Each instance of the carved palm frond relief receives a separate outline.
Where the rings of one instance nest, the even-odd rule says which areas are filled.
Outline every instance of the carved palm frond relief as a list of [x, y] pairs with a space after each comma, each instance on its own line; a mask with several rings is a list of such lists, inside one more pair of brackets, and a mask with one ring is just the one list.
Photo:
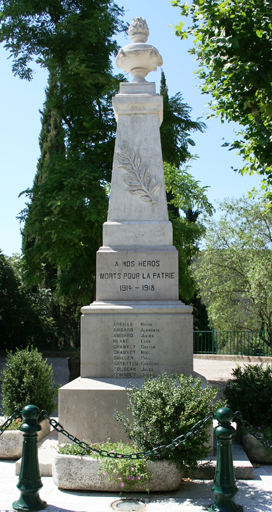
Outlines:
[[143, 165], [139, 156], [129, 149], [128, 144], [117, 153], [118, 159], [120, 163], [119, 168], [123, 169], [127, 172], [122, 176], [123, 180], [128, 187], [125, 189], [133, 195], [138, 195], [142, 201], [149, 203], [149, 207], [157, 203], [154, 198], [157, 195], [162, 186], [161, 182], [156, 181], [156, 177], [152, 176], [150, 167], [146, 168]]

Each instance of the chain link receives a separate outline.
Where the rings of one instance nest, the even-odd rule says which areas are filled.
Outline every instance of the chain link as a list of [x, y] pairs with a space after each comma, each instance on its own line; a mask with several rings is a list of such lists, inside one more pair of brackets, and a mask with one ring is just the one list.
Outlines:
[[259, 441], [265, 446], [271, 450], [272, 450], [272, 448], [271, 444], [261, 433], [257, 432], [249, 422], [245, 420], [244, 419], [241, 412], [237, 410], [234, 414], [233, 419], [239, 421], [244, 429]]
[[8, 428], [14, 420], [21, 417], [22, 419], [21, 412], [17, 409], [15, 409], [13, 415], [8, 418], [2, 426], [0, 426], [0, 437], [4, 432], [4, 431], [8, 429]]
[[144, 452], [138, 452], [130, 454], [124, 454], [113, 452], [109, 452], [105, 450], [98, 450], [94, 448], [85, 442], [80, 440], [76, 437], [72, 435], [58, 422], [52, 418], [50, 418], [45, 410], [41, 411], [41, 413], [44, 417], [48, 419], [51, 426], [59, 433], [60, 433], [79, 446], [84, 449], [90, 450], [94, 454], [98, 455], [102, 457], [116, 458], [129, 459], [143, 459], [152, 456], [156, 457], [176, 448], [187, 440], [191, 436], [195, 434], [201, 430], [205, 425], [209, 421], [214, 417], [214, 413], [210, 412], [201, 420], [196, 423], [187, 434], [183, 434], [174, 439], [171, 443], [167, 445], [163, 445], [155, 447], [148, 451]]

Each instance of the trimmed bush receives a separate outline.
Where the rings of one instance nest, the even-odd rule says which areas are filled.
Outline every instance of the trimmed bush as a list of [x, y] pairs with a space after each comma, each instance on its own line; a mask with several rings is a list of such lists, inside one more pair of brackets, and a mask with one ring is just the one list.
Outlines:
[[17, 407], [20, 411], [25, 406], [30, 404], [35, 405], [41, 410], [45, 408], [49, 416], [56, 409], [55, 400], [58, 389], [54, 384], [53, 379], [52, 365], [48, 365], [46, 360], [42, 360], [42, 355], [36, 348], [28, 347], [22, 350], [16, 349], [16, 353], [8, 352], [6, 361], [6, 365], [1, 374], [2, 400], [2, 413], [9, 417]]
[[[116, 412], [114, 416], [117, 421], [121, 423], [129, 439], [133, 441], [139, 450], [148, 451], [154, 447], [171, 443], [174, 439], [182, 434], [187, 434], [196, 423], [204, 418], [209, 411], [213, 411], [222, 406], [222, 402], [213, 403], [218, 391], [207, 384], [204, 389], [200, 378], [169, 375], [164, 373], [157, 377], [145, 378], [143, 387], [135, 386], [127, 389], [129, 404], [127, 408], [133, 416], [132, 422], [122, 413]], [[185, 442], [173, 450], [169, 450], [157, 458], [171, 460], [176, 463], [193, 467], [197, 465], [197, 461], [205, 457], [210, 449], [205, 445], [209, 440], [212, 419], [203, 428], [192, 435]]]
[[238, 409], [242, 414], [243, 418], [255, 427], [262, 425], [268, 425], [272, 426], [272, 368], [268, 364], [265, 368], [263, 364], [257, 365], [245, 365], [242, 369], [239, 365], [231, 372], [235, 379], [229, 380], [224, 391], [224, 394], [228, 402], [228, 405], [235, 413]]

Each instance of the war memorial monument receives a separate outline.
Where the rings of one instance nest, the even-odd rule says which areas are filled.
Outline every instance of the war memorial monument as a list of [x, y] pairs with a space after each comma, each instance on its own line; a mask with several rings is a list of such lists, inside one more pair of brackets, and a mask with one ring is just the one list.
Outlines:
[[168, 218], [167, 203], [164, 180], [160, 135], [160, 126], [163, 120], [163, 97], [155, 93], [155, 83], [145, 81], [147, 74], [162, 65], [162, 59], [157, 49], [146, 43], [149, 33], [146, 22], [141, 18], [135, 18], [129, 28], [131, 43], [121, 49], [116, 60], [117, 66], [133, 76], [133, 81], [121, 83], [119, 92], [113, 99], [113, 106], [117, 122], [117, 131], [113, 163], [111, 187], [107, 222], [103, 224], [103, 245], [97, 253], [96, 282], [96, 301], [82, 308], [81, 329], [81, 376], [59, 389], [59, 422], [69, 431], [79, 438], [86, 438], [95, 442], [102, 441], [110, 437], [112, 441], [126, 440], [125, 434], [113, 417], [114, 410], [125, 410], [127, 402], [125, 387], [129, 384], [142, 383], [145, 376], [157, 375], [164, 371], [168, 373], [189, 375], [193, 373], [193, 327], [192, 308], [179, 301], [178, 284], [178, 253], [173, 244], [172, 225]]

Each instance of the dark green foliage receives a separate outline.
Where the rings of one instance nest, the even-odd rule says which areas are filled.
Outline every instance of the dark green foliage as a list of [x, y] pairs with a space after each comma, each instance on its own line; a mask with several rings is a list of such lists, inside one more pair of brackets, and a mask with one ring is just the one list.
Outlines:
[[31, 63], [33, 59], [49, 71], [49, 79], [42, 121], [42, 130], [40, 139], [41, 155], [33, 187], [26, 191], [29, 201], [21, 215], [21, 220], [25, 222], [23, 248], [27, 272], [25, 276], [30, 285], [43, 286], [48, 282], [50, 289], [63, 301], [74, 302], [74, 315], [77, 307], [94, 299], [95, 253], [101, 243], [101, 228], [107, 214], [107, 196], [105, 184], [110, 178], [116, 126], [111, 101], [112, 95], [117, 92], [120, 77], [113, 77], [111, 58], [118, 52], [114, 35], [125, 28], [119, 18], [123, 11], [111, 0], [78, 0], [74, 2], [59, 0], [50, 3], [25, 0], [18, 2], [0, 0], [0, 38], [13, 57], [13, 71], [22, 78], [31, 79], [32, 75]]
[[210, 329], [209, 321], [208, 316], [207, 309], [205, 305], [202, 301], [200, 296], [198, 292], [195, 292], [195, 293], [193, 297], [189, 302], [189, 306], [190, 304], [193, 308], [193, 327], [194, 331], [209, 331]]
[[162, 70], [161, 75], [161, 80], [160, 93], [163, 97], [163, 122], [160, 129], [162, 147], [163, 161], [177, 168], [194, 157], [190, 152], [190, 145], [192, 148], [195, 144], [191, 137], [191, 133], [199, 131], [203, 133], [206, 129], [206, 125], [198, 119], [194, 122], [190, 116], [192, 109], [188, 104], [184, 103], [181, 93], [177, 93], [174, 97], [169, 97], [167, 84], [164, 72]]
[[45, 409], [49, 415], [55, 410], [56, 405], [54, 400], [57, 395], [57, 388], [53, 382], [53, 377], [52, 366], [47, 364], [46, 360], [42, 360], [42, 354], [36, 349], [28, 347], [22, 350], [16, 349], [16, 353], [8, 352], [5, 366], [1, 374], [2, 402], [2, 412], [7, 416], [11, 415], [16, 407], [20, 410], [27, 405], [36, 405], [40, 410]]
[[261, 364], [252, 365], [248, 364], [242, 368], [239, 366], [233, 370], [232, 374], [234, 378], [228, 381], [224, 394], [233, 413], [238, 410], [242, 413], [243, 418], [256, 428], [262, 424], [272, 426], [272, 369], [270, 365], [265, 366]]
[[[115, 413], [115, 419], [121, 423], [127, 435], [136, 445], [141, 450], [149, 450], [156, 446], [168, 444], [177, 437], [188, 432], [195, 423], [203, 419], [209, 411], [218, 409], [218, 405], [212, 405], [218, 391], [208, 385], [203, 389], [201, 380], [191, 377], [168, 375], [164, 373], [158, 377], [146, 378], [142, 389], [138, 386], [127, 389], [129, 404], [127, 408], [134, 418], [132, 422], [121, 412]], [[193, 466], [209, 452], [205, 444], [209, 438], [210, 421], [206, 426], [173, 451], [169, 451], [160, 457], [171, 460], [179, 464]]]
[[181, 300], [194, 306], [194, 313], [198, 318], [197, 324], [205, 324], [207, 315], [205, 308], [196, 298], [196, 283], [191, 271], [190, 265], [193, 257], [198, 251], [198, 244], [205, 231], [204, 225], [200, 219], [200, 213], [212, 216], [213, 208], [206, 195], [207, 187], [202, 187], [189, 173], [187, 168], [180, 167], [195, 157], [190, 152], [190, 147], [196, 146], [191, 137], [192, 132], [205, 132], [206, 125], [198, 119], [194, 122], [190, 116], [192, 109], [183, 100], [182, 96], [179, 92], [173, 97], [169, 97], [165, 75], [162, 70], [160, 93], [163, 97], [163, 122], [160, 129], [165, 181], [168, 205], [169, 217], [173, 224], [173, 232], [174, 244], [179, 252], [179, 291]]
[[21, 256], [15, 254], [10, 258], [3, 255], [0, 250], [0, 350], [20, 348], [24, 348], [31, 344], [41, 350], [73, 349], [79, 346], [79, 312], [71, 301], [57, 301], [50, 289], [48, 284], [50, 275], [44, 271], [45, 277], [44, 282], [44, 287], [31, 285], [25, 280], [25, 263]]
[[20, 280], [12, 264], [11, 259], [7, 258], [0, 250], [0, 340], [0, 350], [13, 349], [17, 346], [24, 347], [35, 339], [43, 339], [45, 334], [39, 314], [33, 309], [31, 301], [28, 295], [21, 286]]

